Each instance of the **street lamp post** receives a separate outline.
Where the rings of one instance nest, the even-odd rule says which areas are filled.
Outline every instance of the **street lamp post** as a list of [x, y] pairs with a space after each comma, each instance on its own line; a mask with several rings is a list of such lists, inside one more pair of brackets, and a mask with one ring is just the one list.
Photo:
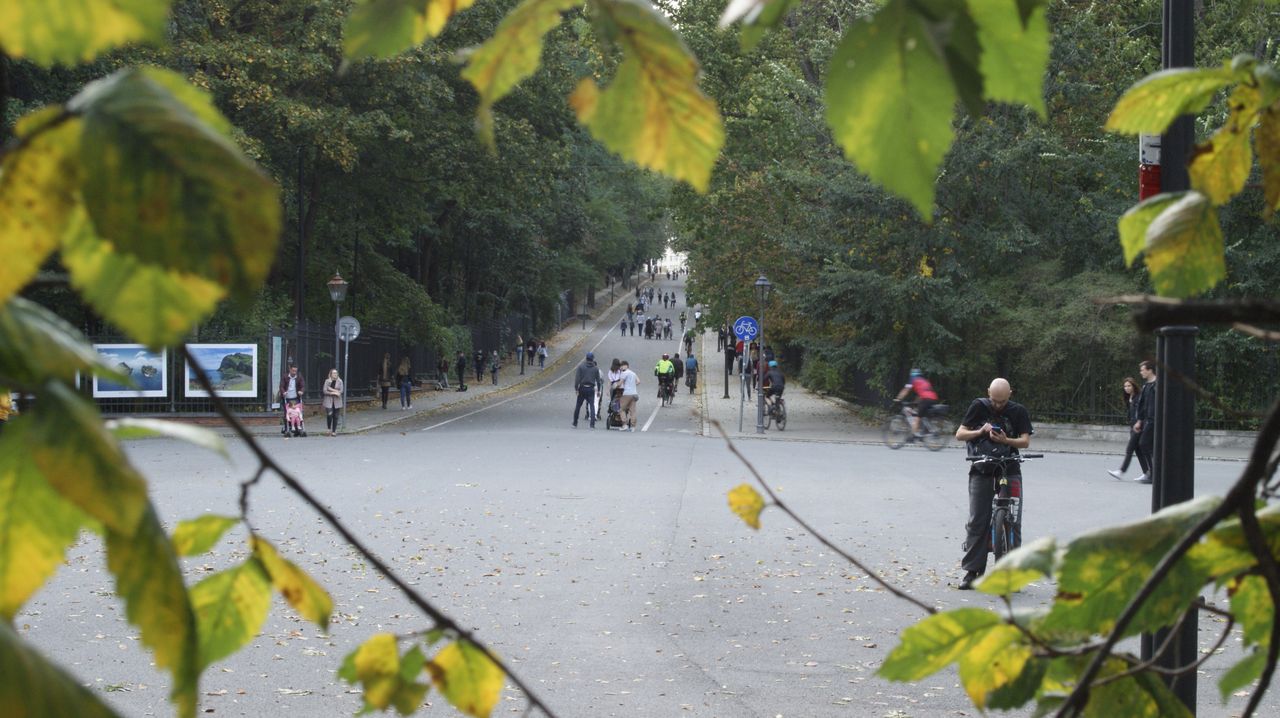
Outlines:
[[[772, 286], [768, 279], [763, 274], [754, 282], [758, 301], [758, 319], [760, 326], [757, 360], [762, 363], [764, 358], [765, 321], [764, 314], [764, 306], [768, 298]], [[756, 434], [763, 434], [765, 430], [764, 425], [764, 407], [763, 380], [757, 388], [757, 398], [758, 404]], [[763, 367], [759, 366], [754, 375], [762, 376]], [[750, 361], [749, 344], [747, 350], [747, 360]]]
[[335, 274], [327, 283], [327, 287], [332, 300], [335, 305], [335, 323], [334, 327], [335, 335], [335, 349], [334, 356], [335, 367], [336, 369], [339, 361], [339, 332], [338, 325], [341, 315], [341, 305], [345, 298], [349, 287], [349, 283], [342, 279], [339, 273], [335, 272]]

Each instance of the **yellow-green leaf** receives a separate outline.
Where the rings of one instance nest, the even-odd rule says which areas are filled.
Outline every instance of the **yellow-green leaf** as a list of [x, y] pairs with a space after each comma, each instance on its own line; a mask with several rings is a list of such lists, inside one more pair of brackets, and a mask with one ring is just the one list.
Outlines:
[[272, 544], [254, 535], [252, 542], [254, 555], [260, 560], [271, 578], [272, 584], [302, 617], [318, 625], [322, 629], [326, 631], [333, 608], [332, 600], [324, 588], [296, 565], [280, 556]]
[[1043, 95], [1043, 83], [1050, 52], [1050, 37], [1044, 6], [1033, 8], [1024, 23], [1019, 5], [1009, 0], [967, 0], [970, 15], [978, 27], [978, 34], [982, 49], [980, 67], [983, 78], [984, 95], [987, 99], [1027, 105], [1043, 118], [1047, 115]]
[[1192, 191], [1164, 209], [1147, 227], [1145, 253], [1146, 263], [1158, 293], [1165, 296], [1188, 297], [1208, 291], [1226, 276], [1224, 241], [1216, 210], [1206, 196], [1198, 192]]
[[88, 517], [54, 491], [27, 457], [26, 421], [19, 419], [8, 423], [0, 437], [0, 620], [9, 621], [27, 600], [62, 563], [65, 551], [88, 521]]
[[106, 534], [107, 564], [116, 581], [116, 593], [125, 600], [127, 620], [140, 629], [142, 642], [153, 651], [156, 665], [173, 673], [173, 687], [169, 698], [178, 706], [178, 715], [189, 718], [195, 714], [199, 669], [198, 658], [199, 642], [195, 617], [172, 544], [149, 501], [134, 533], [128, 535], [109, 529]]
[[1118, 230], [1126, 264], [1130, 266], [1146, 247], [1146, 233], [1149, 226], [1167, 207], [1185, 196], [1183, 192], [1177, 193], [1164, 193], [1150, 197], [1127, 210], [1118, 221]]
[[0, 51], [41, 65], [70, 64], [87, 61], [106, 51], [137, 41], [159, 42], [164, 39], [170, 4], [169, 0], [5, 0], [0, 6]]
[[229, 459], [225, 442], [216, 432], [199, 426], [173, 421], [157, 419], [123, 418], [107, 421], [107, 427], [117, 438], [121, 440], [157, 437], [164, 437], [176, 439], [213, 451]]
[[758, 530], [761, 526], [759, 517], [766, 504], [763, 497], [753, 486], [744, 483], [731, 490], [728, 494], [728, 500], [731, 510], [752, 528]]
[[214, 515], [206, 515], [198, 518], [180, 522], [173, 532], [172, 541], [176, 553], [180, 556], [191, 556], [203, 553], [211, 549], [228, 529], [240, 523], [240, 519], [235, 517]]
[[6, 621], [0, 621], [0, 706], [4, 706], [5, 715], [17, 718], [59, 718], [63, 717], [88, 718], [117, 718], [117, 714], [81, 684], [84, 679], [71, 676], [47, 660], [42, 653], [25, 644]]
[[[1174, 696], [1162, 678], [1150, 672], [1144, 672], [1093, 688], [1083, 714], [1084, 718], [1114, 718], [1118, 716], [1129, 718], [1191, 718], [1192, 714], [1178, 698]], [[1118, 667], [1104, 673], [1118, 673]]]
[[1105, 129], [1112, 132], [1132, 134], [1162, 134], [1177, 117], [1186, 114], [1196, 114], [1206, 107], [1216, 92], [1232, 83], [1234, 78], [1230, 70], [1225, 68], [1198, 69], [1175, 68], [1157, 72], [1142, 79], [1129, 88], [1117, 103], [1106, 122]]
[[374, 58], [389, 58], [420, 44], [429, 37], [434, 37], [440, 34], [452, 16], [471, 6], [475, 0], [358, 0], [344, 26], [344, 55], [351, 59]]
[[1204, 193], [1214, 205], [1222, 205], [1243, 190], [1252, 168], [1253, 158], [1250, 142], [1250, 134], [1257, 115], [1260, 99], [1257, 89], [1241, 84], [1233, 93], [1228, 103], [1230, 112], [1226, 122], [1206, 141], [1195, 146], [1188, 169], [1192, 188]]
[[1032, 650], [1022, 632], [1015, 626], [1002, 624], [984, 632], [959, 657], [959, 675], [962, 683], [973, 704], [980, 709], [986, 707], [988, 696], [993, 692], [1012, 683], [1019, 677], [1032, 654]]
[[96, 406], [62, 383], [48, 383], [31, 412], [24, 418], [30, 420], [28, 455], [56, 491], [111, 530], [125, 536], [132, 535], [148, 509], [149, 502], [144, 481], [131, 466], [114, 439], [104, 427]]
[[214, 574], [202, 580], [190, 590], [190, 600], [196, 616], [199, 639], [199, 664], [202, 669], [238, 650], [252, 639], [260, 629], [269, 612], [271, 597], [269, 580], [260, 562], [252, 558], [243, 564]]
[[[1220, 497], [1202, 496], [1164, 509], [1153, 515], [1128, 524], [1109, 527], [1081, 535], [1066, 545], [1057, 574], [1059, 593], [1048, 616], [1038, 631], [1076, 631], [1106, 633], [1112, 629], [1116, 619], [1135, 595], [1170, 548], [1193, 526], [1221, 502]], [[1125, 636], [1169, 626], [1183, 613], [1202, 588], [1208, 577], [1205, 569], [1196, 562], [1185, 559], [1178, 562], [1131, 622]]]
[[414, 645], [403, 657], [399, 656], [395, 636], [384, 632], [370, 638], [356, 650], [347, 655], [338, 673], [339, 677], [352, 684], [361, 683], [364, 693], [364, 709], [361, 713], [393, 707], [402, 715], [408, 715], [416, 711], [421, 704], [430, 686], [415, 681], [422, 673], [426, 660], [420, 648]]
[[28, 143], [5, 156], [0, 166], [0, 253], [6, 258], [0, 265], [0, 302], [10, 297], [30, 281], [46, 258], [57, 246], [76, 204], [79, 181], [77, 159], [81, 126], [79, 119], [70, 118], [59, 108], [46, 108], [28, 115], [18, 124], [15, 135]]
[[941, 670], [956, 660], [994, 628], [1004, 625], [999, 616], [989, 610], [974, 608], [962, 608], [929, 616], [904, 630], [901, 635], [901, 641], [878, 670], [879, 675], [892, 681], [917, 681]]
[[1034, 581], [1052, 574], [1057, 549], [1054, 537], [1042, 537], [1011, 552], [1000, 560], [975, 587], [980, 591], [995, 595], [1011, 595]]
[[118, 252], [112, 244], [96, 237], [83, 212], [77, 211], [62, 248], [62, 262], [69, 269], [71, 284], [97, 312], [140, 342], [155, 347], [180, 343], [187, 335], [193, 325], [210, 315], [227, 291], [212, 280], [143, 262], [132, 256]]
[[161, 268], [196, 275], [228, 287], [237, 297], [248, 298], [257, 290], [272, 265], [282, 220], [277, 186], [217, 128], [200, 119], [213, 112], [209, 99], [192, 87], [177, 97], [168, 88], [181, 80], [155, 70], [125, 69], [89, 85], [68, 103], [68, 108], [84, 117], [80, 159], [83, 169], [82, 194], [96, 235], [112, 243], [117, 252]]
[[1222, 700], [1225, 704], [1235, 692], [1249, 685], [1259, 678], [1267, 663], [1267, 650], [1255, 649], [1244, 659], [1238, 662], [1219, 678], [1219, 689]]
[[127, 384], [130, 380], [114, 367], [105, 362], [77, 329], [51, 311], [27, 299], [16, 296], [0, 307], [0, 376], [6, 382], [26, 386], [38, 386], [53, 378], [71, 384], [78, 372], [83, 376], [94, 374]]
[[467, 641], [457, 641], [446, 646], [427, 665], [435, 685], [448, 702], [460, 711], [476, 718], [487, 718], [499, 700], [505, 679], [505, 673], [481, 650]]
[[1259, 125], [1255, 131], [1256, 148], [1262, 173], [1264, 196], [1267, 216], [1280, 209], [1280, 110], [1272, 108], [1262, 112]]
[[905, 0], [892, 0], [870, 18], [856, 22], [841, 41], [829, 66], [825, 93], [827, 122], [848, 158], [864, 173], [893, 193], [910, 201], [926, 220], [931, 218], [937, 171], [954, 138], [952, 118], [957, 95], [949, 73], [923, 22]]
[[604, 146], [632, 162], [690, 184], [701, 193], [706, 191], [714, 165], [724, 141], [723, 123], [714, 102], [699, 90], [697, 82], [700, 70], [697, 62], [661, 13], [645, 0], [593, 0], [593, 4], [624, 56], [613, 77], [601, 91], [590, 78], [582, 81], [569, 99], [579, 119]]
[[505, 16], [491, 37], [469, 57], [461, 75], [475, 87], [480, 96], [480, 104], [477, 117], [481, 135], [488, 145], [493, 145], [493, 127], [492, 106], [537, 69], [543, 48], [543, 36], [561, 22], [561, 13], [582, 4], [583, 0], [525, 0]]
[[1231, 609], [1242, 629], [1245, 644], [1269, 645], [1271, 632], [1275, 616], [1275, 606], [1263, 577], [1256, 575], [1248, 575], [1233, 581], [1231, 588]]

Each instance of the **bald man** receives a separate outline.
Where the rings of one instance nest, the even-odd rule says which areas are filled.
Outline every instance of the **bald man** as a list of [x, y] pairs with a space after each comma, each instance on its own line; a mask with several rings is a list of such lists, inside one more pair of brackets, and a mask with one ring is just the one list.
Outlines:
[[[1033, 429], [1026, 407], [1010, 400], [1012, 390], [1007, 379], [995, 378], [988, 389], [988, 397], [976, 399], [970, 404], [955, 435], [957, 440], [967, 442], [970, 455], [986, 455], [995, 451], [1017, 456], [1018, 449], [1028, 449]], [[995, 489], [992, 478], [997, 469], [995, 465], [971, 466], [969, 476], [969, 514], [966, 530], [965, 552], [962, 562], [965, 575], [958, 587], [962, 590], [971, 590], [975, 580], [985, 572], [992, 514], [991, 505]], [[1019, 463], [1007, 463], [1005, 472], [1015, 496], [1021, 496], [1021, 476]], [[1021, 531], [1019, 514], [1019, 537]]]

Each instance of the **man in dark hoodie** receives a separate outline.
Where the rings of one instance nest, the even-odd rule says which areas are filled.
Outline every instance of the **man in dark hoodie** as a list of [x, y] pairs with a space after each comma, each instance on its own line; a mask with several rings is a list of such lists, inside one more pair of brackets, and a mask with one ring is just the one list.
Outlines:
[[595, 362], [593, 352], [588, 352], [584, 360], [578, 367], [576, 371], [574, 385], [577, 395], [572, 425], [577, 428], [580, 411], [584, 403], [587, 405], [587, 417], [590, 423], [590, 427], [594, 429], [597, 418], [597, 408], [596, 397], [603, 384], [599, 368]]

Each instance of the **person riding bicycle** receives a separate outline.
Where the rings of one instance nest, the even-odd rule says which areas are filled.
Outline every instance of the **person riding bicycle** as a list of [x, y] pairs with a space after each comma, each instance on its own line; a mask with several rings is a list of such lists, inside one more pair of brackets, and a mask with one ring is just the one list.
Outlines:
[[687, 320], [687, 315], [685, 311], [681, 311], [679, 315], [679, 320], [682, 334], [684, 333]]
[[915, 416], [912, 417], [912, 429], [916, 439], [922, 438], [921, 425], [921, 417], [927, 415], [928, 411], [938, 400], [938, 395], [920, 369], [912, 368], [910, 372], [910, 379], [895, 398], [901, 402], [908, 394], [914, 391], [917, 397], [917, 406]]
[[[995, 378], [988, 389], [988, 398], [975, 399], [968, 408], [954, 437], [959, 441], [967, 442], [970, 456], [1019, 456], [1019, 449], [1028, 449], [1033, 431], [1028, 409], [1010, 399], [1012, 391], [1007, 379]], [[966, 571], [959, 590], [971, 590], [975, 580], [985, 572], [992, 515], [991, 506], [995, 489], [991, 476], [999, 471], [999, 463], [972, 464], [969, 473], [969, 509], [962, 567]], [[1006, 462], [1004, 471], [1011, 484], [1021, 482], [1020, 465], [1016, 462]]]
[[659, 381], [659, 397], [663, 397], [666, 391], [670, 391], [674, 395], [675, 367], [668, 353], [664, 353], [661, 358], [657, 363], [654, 373]]
[[778, 366], [778, 362], [775, 360], [768, 362], [768, 371], [764, 374], [762, 386], [767, 403], [773, 397], [781, 397], [785, 389], [785, 378], [782, 372]]

